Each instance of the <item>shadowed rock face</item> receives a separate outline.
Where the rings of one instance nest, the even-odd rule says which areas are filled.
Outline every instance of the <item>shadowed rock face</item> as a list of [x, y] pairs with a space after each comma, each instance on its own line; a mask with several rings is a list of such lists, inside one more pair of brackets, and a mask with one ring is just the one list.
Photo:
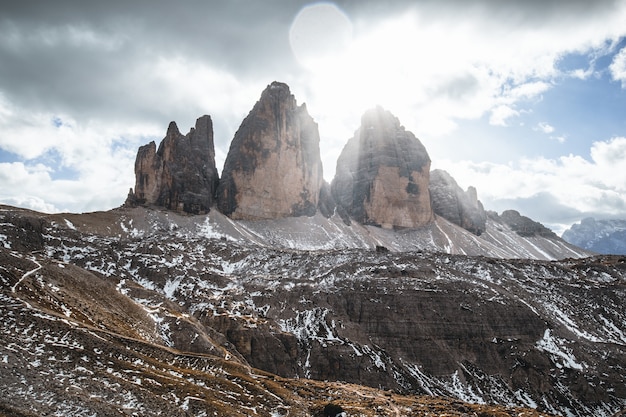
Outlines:
[[157, 205], [173, 210], [196, 214], [208, 212], [213, 204], [218, 181], [218, 174], [215, 164], [215, 157], [212, 122], [210, 116], [206, 115], [197, 119], [195, 127], [185, 136], [180, 133], [175, 122], [170, 123], [165, 137], [156, 151], [155, 141], [139, 148], [135, 164], [136, 183], [134, 191], [130, 191], [126, 205]]
[[294, 216], [314, 215], [317, 209], [319, 196], [323, 181], [323, 175], [319, 147], [319, 134], [317, 125], [307, 112], [305, 104], [298, 106], [294, 97], [286, 84], [274, 82], [263, 91], [260, 99], [240, 126], [233, 139], [225, 164], [217, 194], [219, 210], [234, 219], [270, 219]]
[[433, 170], [430, 174], [430, 183], [429, 188], [432, 200], [432, 206], [435, 213], [473, 233], [480, 236], [486, 229], [486, 224], [487, 216], [482, 204], [477, 198], [476, 188], [469, 186], [466, 192], [462, 190], [450, 174], [442, 170]]
[[336, 175], [331, 186], [332, 194], [340, 210], [360, 223], [381, 226], [385, 228], [414, 228], [430, 223], [433, 217], [428, 186], [429, 182], [430, 159], [426, 150], [419, 140], [410, 132], [400, 125], [399, 120], [389, 112], [379, 107], [366, 112], [362, 117], [361, 126], [345, 146], [337, 162]]
[[[508, 225], [519, 235], [525, 237], [539, 236], [554, 239], [558, 237], [554, 232], [540, 223], [520, 214], [520, 213], [515, 210], [505, 210], [499, 217], [504, 223]], [[494, 218], [498, 218], [498, 215], [494, 213], [490, 213]]]

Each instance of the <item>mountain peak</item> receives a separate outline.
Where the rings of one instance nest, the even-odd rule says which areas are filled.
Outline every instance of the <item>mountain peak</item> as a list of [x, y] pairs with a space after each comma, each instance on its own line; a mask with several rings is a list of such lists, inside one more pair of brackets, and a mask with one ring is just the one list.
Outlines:
[[415, 228], [432, 222], [433, 217], [428, 186], [429, 182], [430, 159], [424, 145], [410, 132], [405, 130], [396, 117], [379, 106], [365, 112], [361, 119], [361, 126], [347, 143], [338, 159], [336, 174], [331, 186], [333, 196], [340, 210], [360, 223], [381, 226], [385, 228]]
[[323, 174], [319, 146], [319, 134], [317, 124], [308, 113], [304, 105], [298, 106], [295, 98], [286, 84], [275, 81], [264, 90], [259, 100], [241, 124], [232, 141], [225, 163], [221, 181], [217, 193], [217, 201], [220, 211], [234, 219], [268, 219], [315, 214], [323, 181]]
[[177, 137], [181, 135], [181, 134], [175, 121], [171, 121], [168, 126], [167, 132], [166, 133], [166, 137]]

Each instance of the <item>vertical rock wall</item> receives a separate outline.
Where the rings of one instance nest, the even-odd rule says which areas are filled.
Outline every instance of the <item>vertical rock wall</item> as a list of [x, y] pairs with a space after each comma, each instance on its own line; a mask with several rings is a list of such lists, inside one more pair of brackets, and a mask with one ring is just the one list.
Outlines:
[[233, 139], [225, 163], [217, 194], [217, 203], [220, 211], [234, 219], [271, 219], [315, 214], [323, 181], [322, 163], [320, 158], [318, 126], [307, 112], [305, 105], [298, 106], [287, 85], [279, 82], [274, 82], [263, 91], [260, 99], [242, 123]]
[[399, 120], [389, 112], [378, 106], [362, 115], [361, 126], [345, 146], [337, 162], [336, 175], [331, 185], [331, 191], [339, 209], [359, 223], [381, 226], [385, 228], [414, 228], [430, 223], [434, 218], [430, 201], [429, 186], [430, 159], [426, 150], [420, 141], [410, 132], [400, 125]]
[[468, 187], [467, 191], [463, 191], [454, 179], [448, 172], [441, 170], [432, 170], [430, 177], [430, 190], [433, 209], [435, 213], [477, 235], [482, 234], [486, 229], [486, 225], [487, 215], [481, 203], [478, 199], [476, 190], [473, 186]]

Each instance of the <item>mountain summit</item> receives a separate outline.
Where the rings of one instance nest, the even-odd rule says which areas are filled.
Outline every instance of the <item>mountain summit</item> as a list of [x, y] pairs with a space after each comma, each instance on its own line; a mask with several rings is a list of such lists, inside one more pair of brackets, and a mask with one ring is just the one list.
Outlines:
[[331, 189], [338, 206], [359, 223], [380, 226], [384, 228], [414, 228], [433, 222], [434, 216], [430, 203], [429, 182], [430, 158], [424, 146], [411, 132], [405, 130], [396, 117], [381, 107], [377, 107], [366, 112], [362, 117], [360, 127], [345, 146], [337, 162], [336, 175], [331, 185]]
[[317, 209], [318, 200], [323, 181], [322, 163], [320, 158], [318, 125], [308, 113], [305, 104], [298, 106], [287, 84], [273, 81], [263, 92], [260, 99], [242, 123], [234, 137], [227, 156], [217, 194], [217, 203], [221, 212], [234, 219], [252, 220], [314, 215]]

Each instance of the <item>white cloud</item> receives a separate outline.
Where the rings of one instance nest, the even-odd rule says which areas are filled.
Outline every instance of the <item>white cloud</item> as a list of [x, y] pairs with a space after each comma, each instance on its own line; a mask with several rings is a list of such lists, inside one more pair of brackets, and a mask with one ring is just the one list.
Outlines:
[[550, 136], [550, 139], [553, 140], [554, 140], [559, 143], [565, 143], [567, 139], [568, 138], [564, 135], [560, 135], [556, 136]]
[[21, 162], [0, 163], [0, 182], [2, 186], [0, 201], [26, 206], [33, 209], [48, 211], [85, 211], [107, 209], [119, 206], [123, 201], [130, 187], [134, 185], [134, 160], [138, 146], [148, 141], [144, 135], [158, 131], [154, 127], [139, 124], [134, 126], [104, 125], [99, 122], [79, 123], [67, 115], [41, 114], [32, 114], [14, 109], [14, 114], [25, 114], [17, 119], [11, 118], [0, 121], [3, 133], [0, 137], [0, 146], [20, 156]]
[[500, 105], [491, 110], [491, 115], [489, 121], [490, 125], [501, 126], [508, 126], [507, 120], [520, 114], [518, 111], [506, 105]]
[[609, 67], [613, 80], [622, 82], [621, 83], [622, 88], [626, 88], [626, 48], [623, 48], [615, 55], [611, 64]]
[[553, 133], [555, 130], [555, 128], [549, 124], [545, 122], [540, 122], [535, 129], [536, 130], [540, 131], [547, 134]]
[[[315, 57], [300, 56], [301, 69], [289, 43], [289, 26], [265, 26], [289, 21], [287, 6], [278, 10], [260, 6], [249, 21], [240, 13], [230, 15], [225, 4], [214, 9], [221, 25], [161, 25], [171, 17], [158, 8], [137, 4], [116, 11], [114, 6], [99, 9], [103, 16], [82, 15], [73, 21], [23, 22], [14, 25], [9, 14], [0, 24], [0, 58], [5, 64], [0, 71], [0, 148], [18, 155], [22, 166], [1, 166], [6, 172], [19, 171], [25, 186], [6, 178], [2, 181], [2, 198], [17, 198], [34, 205], [74, 210], [110, 208], [123, 200], [134, 179], [132, 168], [136, 148], [152, 139], [160, 141], [170, 120], [176, 120], [183, 134], [202, 113], [213, 116], [218, 166], [222, 163], [236, 129], [268, 83], [267, 75], [288, 83], [299, 102], [304, 102], [320, 128], [325, 177], [332, 180], [338, 153], [359, 124], [362, 111], [379, 104], [393, 112], [416, 136], [433, 141], [454, 132], [463, 121], [487, 118], [492, 125], [505, 126], [529, 111], [529, 107], [556, 85], [554, 80], [562, 76], [589, 77], [589, 70], [560, 74], [557, 63], [569, 53], [601, 56], [615, 48], [615, 41], [626, 34], [626, 8], [621, 1], [607, 7], [593, 3], [565, 8], [536, 6], [535, 2], [456, 2], [451, 9], [450, 2], [415, 2], [406, 10], [395, 7], [392, 15], [361, 13], [357, 2], [334, 14], [338, 42], [325, 48], [332, 36], [320, 36], [323, 45], [315, 44]], [[597, 172], [599, 162], [567, 157], [544, 161], [523, 161], [510, 165], [482, 165], [504, 180], [509, 174], [514, 185], [493, 184], [466, 166], [467, 174], [480, 179], [493, 190], [492, 195], [530, 195], [542, 187], [557, 186], [557, 172], [587, 168]], [[626, 49], [618, 52], [610, 69], [614, 79], [626, 84]], [[618, 141], [595, 144], [591, 154], [599, 161], [610, 157], [605, 148], [617, 151]], [[60, 165], [38, 166], [50, 151], [58, 155]], [[78, 173], [72, 180], [58, 178], [63, 168]], [[201, 11], [182, 8], [176, 16], [190, 17]], [[309, 42], [317, 42], [316, 31], [305, 33]], [[545, 134], [555, 133], [547, 123], [542, 127]], [[450, 148], [450, 159], [464, 157]], [[533, 171], [531, 182], [522, 169]], [[566, 136], [552, 136], [551, 140], [564, 141]], [[461, 133], [458, 140], [472, 140]], [[55, 127], [55, 117], [64, 122]]]
[[[506, 204], [522, 203], [534, 199], [541, 195], [550, 195], [552, 199], [560, 205], [580, 214], [579, 218], [573, 219], [572, 223], [584, 217], [584, 213], [593, 213], [600, 216], [622, 216], [626, 208], [626, 137], [614, 137], [609, 140], [594, 142], [590, 149], [591, 161], [577, 155], [568, 155], [553, 159], [542, 158], [524, 159], [514, 163], [500, 164], [486, 162], [478, 163], [467, 161], [438, 161], [437, 167], [445, 169], [452, 174], [462, 187], [472, 185], [477, 187], [479, 197], [488, 209], [501, 205], [499, 201], [506, 201]], [[550, 223], [550, 207], [533, 207], [534, 215], [538, 216], [535, 220]]]

